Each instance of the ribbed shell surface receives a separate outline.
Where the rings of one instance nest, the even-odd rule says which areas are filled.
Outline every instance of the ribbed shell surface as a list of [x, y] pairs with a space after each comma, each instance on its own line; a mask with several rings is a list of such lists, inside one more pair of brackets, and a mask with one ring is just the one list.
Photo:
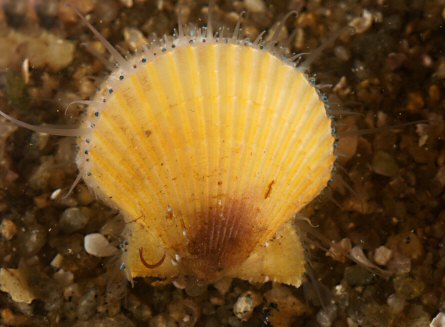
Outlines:
[[[305, 205], [321, 192], [330, 178], [334, 160], [331, 122], [315, 89], [298, 70], [270, 53], [251, 46], [217, 43], [205, 43], [178, 47], [147, 61], [141, 54], [129, 63], [134, 66], [122, 78], [115, 73], [103, 85], [103, 90], [96, 98], [98, 105], [90, 107], [83, 127], [91, 128], [92, 134], [81, 139], [77, 161], [87, 184], [109, 203], [121, 210], [126, 217], [128, 243], [127, 265], [132, 276], [149, 275], [168, 277], [180, 274], [192, 275], [202, 280], [212, 281], [237, 268], [268, 241]], [[138, 248], [143, 248], [145, 260], [155, 262], [166, 253], [167, 260], [151, 272], [141, 264]], [[304, 263], [301, 246], [295, 251]]]

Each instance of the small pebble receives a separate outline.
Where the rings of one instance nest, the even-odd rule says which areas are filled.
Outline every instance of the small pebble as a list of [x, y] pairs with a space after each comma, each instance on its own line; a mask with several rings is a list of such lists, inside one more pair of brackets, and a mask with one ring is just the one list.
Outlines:
[[445, 79], [445, 57], [442, 57], [437, 60], [437, 62], [438, 62], [436, 70], [434, 76], [439, 79]]
[[389, 154], [383, 151], [377, 151], [374, 155], [374, 156], [372, 160], [372, 167], [374, 172], [378, 174], [383, 176], [392, 177], [396, 176], [399, 172], [399, 167], [393, 157]]
[[61, 254], [57, 254], [50, 263], [51, 266], [55, 268], [61, 268], [63, 260], [63, 256]]
[[31, 67], [38, 68], [48, 67], [53, 71], [57, 72], [68, 66], [73, 61], [75, 49], [74, 43], [68, 40], [62, 39], [52, 34], [46, 32], [42, 32], [39, 38], [30, 38], [24, 37], [25, 41], [25, 55], [29, 60]]
[[57, 189], [51, 193], [50, 198], [51, 200], [55, 200], [59, 198], [60, 197], [62, 193], [62, 189], [58, 188], [60, 189]]
[[74, 278], [74, 274], [68, 271], [64, 271], [63, 269], [59, 269], [53, 276], [54, 280], [56, 280], [59, 284], [60, 285], [64, 287], [69, 285], [73, 282]]
[[421, 301], [425, 308], [426, 307], [437, 307], [439, 303], [439, 298], [435, 292], [435, 291], [433, 288], [432, 290], [424, 292], [421, 296]]
[[108, 302], [117, 302], [123, 298], [127, 295], [127, 281], [124, 277], [123, 274], [120, 279], [113, 280], [107, 287], [106, 298]]
[[351, 286], [359, 286], [368, 285], [374, 281], [375, 277], [373, 273], [366, 269], [360, 266], [356, 265], [352, 266], [349, 266], [345, 268], [344, 274], [344, 278], [347, 283]]
[[40, 209], [47, 208], [50, 204], [49, 198], [48, 198], [47, 194], [42, 194], [42, 195], [34, 197], [33, 200], [34, 203], [36, 207]]
[[29, 325], [29, 323], [28, 318], [23, 315], [22, 315], [15, 313], [10, 309], [8, 308], [4, 308], [6, 309], [0, 309], [0, 320], [2, 324], [2, 326], [22, 326]]
[[38, 224], [34, 224], [29, 226], [24, 232], [19, 234], [19, 244], [22, 255], [26, 257], [30, 257], [38, 253], [45, 244], [47, 237], [47, 231], [43, 226]]
[[348, 317], [347, 316], [346, 322], [348, 327], [360, 327], [359, 324], [356, 323], [352, 318]]
[[124, 6], [128, 8], [131, 8], [133, 5], [133, 0], [120, 0], [120, 3]]
[[176, 327], [177, 325], [174, 320], [173, 318], [166, 314], [160, 314], [155, 316], [150, 320], [150, 322], [149, 327]]
[[117, 255], [119, 251], [116, 247], [112, 246], [106, 238], [102, 234], [96, 233], [92, 233], [94, 234], [89, 234], [84, 237], [84, 247], [86, 252], [91, 255], [98, 257], [107, 257]]
[[408, 274], [411, 270], [411, 260], [407, 257], [397, 252], [398, 253], [393, 253], [392, 259], [389, 261], [387, 265], [388, 269], [398, 275]]
[[410, 112], [414, 113], [418, 112], [424, 107], [425, 103], [425, 102], [421, 93], [419, 92], [411, 92], [409, 93], [408, 94], [408, 101], [406, 107], [406, 109]]
[[[436, 85], [434, 84], [430, 86], [428, 90], [428, 100], [432, 102], [432, 103], [436, 103], [440, 101], [442, 94], [441, 96], [441, 91], [438, 85]], [[442, 119], [442, 116], [439, 116], [439, 119]]]
[[39, 151], [43, 151], [47, 145], [49, 141], [51, 135], [39, 133], [33, 133], [30, 141], [31, 142], [33, 147], [38, 149]]
[[98, 294], [95, 288], [89, 290], [80, 300], [78, 304], [77, 310], [78, 318], [81, 320], [86, 320], [90, 318], [96, 311], [97, 305], [97, 300]]
[[95, 199], [93, 195], [85, 185], [78, 185], [76, 189], [76, 192], [77, 190], [76, 198], [80, 205], [86, 206], [92, 203]]
[[332, 325], [337, 318], [337, 306], [334, 304], [330, 304], [318, 312], [316, 316], [316, 319], [320, 327], [328, 327], [332, 326]]
[[244, 0], [244, 3], [246, 8], [248, 12], [253, 13], [264, 13], [266, 9], [266, 5], [263, 0]]
[[[434, 318], [431, 322], [429, 326], [432, 327], [445, 327], [445, 315], [443, 312], [439, 312]], [[444, 14], [444, 18], [445, 20], [445, 16]], [[445, 8], [444, 11], [445, 13]]]
[[78, 21], [79, 19], [78, 15], [70, 8], [65, 4], [70, 4], [74, 6], [84, 15], [90, 12], [94, 9], [96, 1], [94, 0], [67, 0], [59, 2], [58, 13], [58, 17], [62, 22], [67, 23], [73, 23]]
[[[133, 322], [123, 314], [119, 314], [112, 317], [107, 317], [93, 318], [86, 321], [78, 321], [72, 326], [75, 327], [134, 327], [137, 325]], [[170, 325], [159, 325], [164, 327], [170, 327]]]
[[400, 295], [393, 293], [387, 299], [387, 303], [392, 313], [397, 314], [403, 311], [406, 302], [405, 298]]
[[221, 306], [225, 303], [224, 298], [218, 296], [214, 296], [210, 298], [210, 303], [213, 305], [217, 306]]
[[272, 289], [263, 294], [265, 298], [269, 304], [273, 304], [274, 309], [270, 310], [269, 320], [268, 322], [273, 326], [292, 326], [292, 320], [297, 316], [303, 315], [308, 309], [306, 305], [297, 298], [296, 298], [292, 292], [288, 287], [278, 284], [273, 284]]
[[342, 61], [347, 61], [351, 58], [351, 54], [350, 50], [343, 46], [338, 46], [334, 48], [334, 53], [337, 58]]
[[30, 304], [26, 304], [28, 303], [20, 302], [22, 303], [17, 303], [15, 306], [20, 313], [22, 313], [27, 316], [30, 317], [34, 315], [34, 307], [32, 303]]
[[116, 235], [120, 235], [124, 229], [126, 224], [122, 217], [123, 216], [116, 216], [108, 219], [105, 223], [100, 229], [99, 232], [103, 235], [107, 237], [113, 237]]
[[435, 178], [441, 185], [441, 186], [445, 186], [445, 166], [441, 166], [437, 171]]
[[424, 255], [424, 251], [423, 244], [420, 238], [413, 232], [409, 231], [405, 231], [390, 237], [387, 243], [388, 248], [396, 250], [401, 254], [411, 259], [412, 260], [417, 261], [421, 259]]
[[[347, 78], [344, 76], [342, 76], [334, 87], [333, 90], [333, 91], [341, 97], [345, 97], [351, 93], [352, 91], [349, 85]], [[342, 139], [341, 137], [340, 140]]]
[[189, 282], [191, 281], [189, 281], [186, 285], [185, 289], [184, 289], [187, 295], [191, 297], [196, 297], [201, 296], [207, 292], [207, 285], [198, 281]]
[[0, 227], [0, 233], [3, 238], [9, 241], [10, 240], [14, 237], [17, 232], [17, 227], [12, 220], [6, 218], [2, 220]]
[[378, 264], [383, 266], [386, 265], [391, 258], [392, 254], [392, 251], [386, 247], [384, 246], [380, 246], [375, 250], [374, 257], [374, 261]]
[[9, 294], [14, 302], [18, 302], [31, 303], [35, 299], [35, 295], [33, 293], [30, 289], [24, 277], [18, 269], [14, 269], [0, 268], [0, 290]]
[[119, 13], [120, 7], [119, 9], [119, 4], [114, 0], [110, 0], [106, 1], [97, 1], [96, 4], [95, 12], [99, 20], [103, 22], [103, 24], [107, 24], [115, 20]]
[[51, 18], [57, 15], [57, 9], [58, 1], [56, 0], [47, 0], [44, 2], [40, 2], [37, 8], [38, 8], [39, 13], [45, 16], [51, 17]]
[[300, 14], [297, 19], [297, 25], [300, 27], [313, 27], [317, 23], [317, 19], [314, 13], [308, 12], [304, 12]]
[[127, 302], [126, 309], [130, 311], [137, 320], [142, 321], [148, 321], [152, 316], [152, 311], [148, 305], [142, 302], [135, 295], [131, 294], [127, 297]]
[[41, 163], [35, 171], [30, 175], [29, 179], [29, 183], [31, 187], [37, 190], [46, 190], [49, 186], [49, 181], [52, 176], [52, 172], [54, 171], [55, 161], [53, 157], [41, 157]]
[[403, 53], [389, 53], [387, 57], [387, 63], [390, 70], [395, 70], [401, 66], [406, 59], [408, 57]]
[[196, 302], [191, 299], [182, 299], [177, 301], [171, 302], [168, 306], [168, 310], [171, 316], [175, 321], [179, 323], [180, 326], [195, 326], [199, 319], [201, 315], [201, 308]]
[[126, 27], [123, 32], [124, 38], [126, 42], [132, 51], [140, 51], [144, 45], [148, 43], [142, 32], [139, 30], [134, 28]]
[[80, 230], [84, 228], [88, 224], [89, 220], [89, 210], [86, 208], [79, 208], [75, 207], [73, 208], [69, 208], [64, 211], [61, 216], [59, 223], [62, 230], [67, 233], [72, 233]]
[[373, 21], [373, 17], [370, 11], [369, 11], [365, 9], [363, 11], [362, 17], [358, 17], [353, 19], [349, 25], [353, 27], [354, 27], [355, 31], [357, 34], [361, 34], [367, 31], [372, 25]]
[[405, 325], [408, 327], [421, 327], [428, 326], [431, 320], [431, 318], [429, 314], [419, 305], [412, 305], [408, 314], [409, 319], [407, 324]]
[[234, 305], [233, 310], [234, 313], [237, 318], [243, 321], [248, 321], [252, 315], [253, 311], [261, 302], [261, 297], [257, 294], [251, 291], [247, 291], [239, 297]]
[[226, 277], [221, 279], [214, 284], [214, 287], [218, 290], [221, 295], [225, 295], [230, 289], [232, 282], [232, 278], [230, 278]]
[[396, 276], [393, 280], [394, 289], [397, 294], [407, 299], [407, 300], [411, 300], [416, 298], [420, 296], [425, 288], [425, 283], [421, 279], [417, 277], [401, 276]]

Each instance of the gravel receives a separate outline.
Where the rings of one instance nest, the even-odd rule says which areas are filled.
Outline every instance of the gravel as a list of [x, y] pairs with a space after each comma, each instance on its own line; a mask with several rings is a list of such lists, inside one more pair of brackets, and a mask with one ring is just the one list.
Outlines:
[[80, 230], [84, 228], [88, 223], [90, 218], [89, 213], [87, 208], [79, 208], [75, 207], [73, 208], [69, 208], [65, 210], [62, 214], [59, 222], [61, 230], [67, 233], [72, 233]]

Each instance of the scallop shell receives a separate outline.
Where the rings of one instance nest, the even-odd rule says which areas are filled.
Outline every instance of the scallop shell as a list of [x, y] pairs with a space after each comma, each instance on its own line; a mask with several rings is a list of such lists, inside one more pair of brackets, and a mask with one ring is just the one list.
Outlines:
[[[180, 276], [190, 276], [200, 281], [211, 282], [225, 276], [237, 277], [256, 282], [271, 280], [299, 286], [304, 269], [304, 254], [297, 232], [290, 222], [293, 216], [322, 191], [330, 178], [335, 158], [331, 122], [316, 90], [301, 72], [288, 62], [252, 44], [226, 43], [204, 39], [200, 42], [174, 45], [148, 58], [141, 54], [131, 59], [126, 68], [114, 72], [103, 84], [82, 126], [91, 130], [91, 134], [80, 139], [77, 161], [85, 181], [109, 204], [121, 210], [126, 218], [126, 246], [123, 259], [130, 277], [151, 276], [170, 279]], [[156, 264], [147, 268], [147, 262]]]

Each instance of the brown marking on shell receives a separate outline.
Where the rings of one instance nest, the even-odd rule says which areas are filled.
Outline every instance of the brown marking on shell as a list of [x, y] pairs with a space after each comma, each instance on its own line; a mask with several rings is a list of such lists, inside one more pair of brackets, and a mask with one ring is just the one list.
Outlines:
[[174, 218], [174, 214], [172, 209], [169, 205], [166, 213], [165, 218], [170, 220]]
[[125, 222], [125, 224], [130, 224], [135, 223], [139, 220], [144, 218], [144, 215], [142, 215], [138, 217], [129, 221]]
[[164, 261], [166, 257], [166, 256], [165, 252], [164, 254], [159, 261], [153, 264], [149, 264], [145, 259], [143, 255], [143, 249], [141, 246], [139, 249], [139, 256], [141, 261], [143, 265], [149, 269], [154, 269], [160, 266], [161, 266]]
[[236, 198], [226, 196], [225, 201], [219, 206], [210, 206], [204, 211], [200, 212], [197, 221], [200, 222], [192, 236], [191, 234], [188, 250], [190, 257], [185, 259], [183, 265], [183, 269], [193, 271], [193, 273], [199, 280], [209, 282], [219, 279], [226, 271], [235, 267], [245, 261], [255, 247], [257, 246], [259, 235], [263, 235], [267, 231], [257, 218], [258, 210], [253, 196], [244, 196]]
[[264, 198], [265, 199], [266, 199], [270, 196], [272, 189], [273, 186], [275, 182], [275, 180], [272, 180], [269, 184], [265, 193]]

